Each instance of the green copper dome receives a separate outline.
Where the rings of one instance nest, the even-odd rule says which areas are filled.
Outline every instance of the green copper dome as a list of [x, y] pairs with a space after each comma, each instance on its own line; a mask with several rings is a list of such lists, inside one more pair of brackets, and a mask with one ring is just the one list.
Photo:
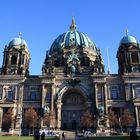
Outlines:
[[28, 52], [30, 51], [28, 50], [26, 41], [20, 37], [16, 37], [18, 38], [15, 38], [11, 41], [10, 42], [8, 46], [9, 48], [13, 47], [17, 49], [21, 49], [21, 46], [25, 48], [24, 49]]
[[137, 43], [137, 41], [135, 37], [128, 35], [127, 35], [123, 37], [120, 42], [120, 46], [122, 44], [133, 43]]
[[18, 38], [14, 38], [11, 42], [10, 40], [9, 46], [19, 46], [23, 45], [27, 46], [27, 44], [25, 40], [19, 37]]
[[49, 52], [50, 55], [59, 50], [60, 49], [66, 48], [64, 49], [71, 48], [75, 48], [73, 47], [80, 48], [91, 48], [95, 51], [97, 50], [95, 44], [93, 42], [87, 35], [76, 30], [76, 26], [74, 20], [73, 18], [72, 23], [70, 27], [70, 30], [65, 33], [62, 34], [58, 36], [52, 44]]

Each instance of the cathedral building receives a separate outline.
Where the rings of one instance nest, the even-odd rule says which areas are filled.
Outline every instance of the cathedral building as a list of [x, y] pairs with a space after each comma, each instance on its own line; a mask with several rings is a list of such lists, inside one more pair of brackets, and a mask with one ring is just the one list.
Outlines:
[[[56, 120], [55, 127], [59, 129], [74, 130], [80, 128], [81, 115], [88, 109], [95, 117], [99, 109], [103, 108], [104, 115], [108, 115], [109, 110], [111, 109], [116, 113], [119, 118], [125, 109], [128, 109], [135, 118], [136, 127], [140, 127], [140, 46], [135, 37], [126, 34], [120, 41], [118, 45], [118, 50], [116, 54], [118, 61], [118, 74], [105, 73], [104, 69], [104, 65], [100, 50], [92, 40], [85, 34], [77, 30], [74, 19], [72, 19], [72, 23], [68, 31], [58, 36], [51, 45], [50, 49], [46, 51], [45, 61], [42, 65], [42, 74], [37, 76], [29, 74], [30, 53], [26, 42], [22, 37], [15, 38], [7, 45], [5, 46], [3, 54], [3, 62], [0, 71], [0, 130], [3, 131], [3, 118], [8, 109], [12, 107], [12, 120], [11, 127], [13, 130], [17, 130], [23, 126], [23, 122], [25, 111], [32, 106], [39, 114], [41, 108], [42, 109], [54, 112]], [[40, 127], [45, 128], [44, 124], [42, 122]]]

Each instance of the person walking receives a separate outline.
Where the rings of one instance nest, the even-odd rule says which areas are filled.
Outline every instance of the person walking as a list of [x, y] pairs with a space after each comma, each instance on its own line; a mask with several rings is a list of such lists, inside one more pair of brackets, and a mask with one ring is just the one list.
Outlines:
[[78, 135], [78, 131], [76, 129], [75, 134], [75, 140], [77, 140]]
[[62, 136], [62, 140], [65, 140], [65, 135], [63, 131]]
[[136, 131], [133, 129], [132, 130], [130, 133], [130, 140], [137, 140], [138, 138]]
[[45, 132], [42, 132], [41, 136], [41, 140], [45, 140]]
[[33, 140], [39, 140], [40, 138], [40, 134], [39, 129], [36, 129], [34, 133], [34, 135]]

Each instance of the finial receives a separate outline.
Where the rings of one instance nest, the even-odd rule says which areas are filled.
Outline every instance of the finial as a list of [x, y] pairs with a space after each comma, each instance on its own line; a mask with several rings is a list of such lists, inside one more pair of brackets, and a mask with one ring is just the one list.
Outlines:
[[70, 30], [73, 31], [77, 28], [76, 27], [75, 21], [73, 16], [72, 21], [72, 23], [70, 27]]
[[126, 36], [128, 36], [128, 29], [125, 29]]
[[22, 38], [22, 33], [20, 31], [18, 34], [19, 38]]
[[75, 21], [73, 16], [72, 21], [72, 25], [75, 25]]

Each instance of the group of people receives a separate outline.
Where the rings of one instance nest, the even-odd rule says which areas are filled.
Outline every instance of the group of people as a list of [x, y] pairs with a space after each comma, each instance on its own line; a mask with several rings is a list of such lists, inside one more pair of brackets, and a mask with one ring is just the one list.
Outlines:
[[[33, 140], [45, 140], [45, 132], [42, 132], [41, 136], [40, 133], [38, 129], [36, 131], [35, 129], [34, 135], [34, 139]], [[41, 138], [42, 139], [40, 139], [40, 138]]]
[[[42, 132], [40, 136], [40, 133], [38, 129], [36, 131], [35, 129], [34, 136], [34, 140], [45, 140], [45, 132]], [[132, 130], [130, 133], [130, 140], [137, 140], [138, 138], [136, 131], [133, 129]], [[63, 132], [61, 136], [62, 138], [62, 140], [65, 140], [65, 133]], [[76, 138], [78, 133], [76, 130], [75, 135], [75, 140], [78, 139]], [[88, 137], [87, 137], [87, 140], [90, 138]]]
[[[34, 132], [34, 135], [33, 140], [45, 140], [45, 132], [42, 132], [40, 135], [40, 132], [37, 128]], [[62, 140], [65, 140], [65, 133], [63, 132], [61, 136], [62, 138]]]

